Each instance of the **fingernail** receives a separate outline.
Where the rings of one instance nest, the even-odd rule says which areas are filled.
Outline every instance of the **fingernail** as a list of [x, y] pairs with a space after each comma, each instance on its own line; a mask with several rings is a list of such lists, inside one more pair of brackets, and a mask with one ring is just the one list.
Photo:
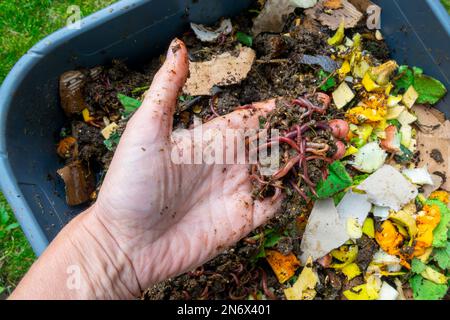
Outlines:
[[167, 58], [169, 59], [175, 57], [176, 53], [180, 48], [181, 44], [180, 45], [180, 40], [177, 38], [175, 38], [171, 43], [168, 50], [167, 54]]

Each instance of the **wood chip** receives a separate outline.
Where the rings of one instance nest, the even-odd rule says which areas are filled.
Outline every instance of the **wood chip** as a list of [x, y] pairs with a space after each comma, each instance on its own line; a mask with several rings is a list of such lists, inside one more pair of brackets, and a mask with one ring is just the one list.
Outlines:
[[190, 75], [183, 90], [183, 92], [192, 96], [208, 95], [212, 95], [211, 89], [215, 86], [226, 86], [239, 83], [246, 78], [254, 62], [256, 55], [255, 51], [247, 47], [242, 47], [238, 57], [233, 56], [231, 53], [225, 53], [218, 56], [211, 60], [212, 61], [190, 63], [189, 69]]
[[311, 17], [321, 22], [321, 24], [327, 26], [333, 30], [337, 30], [339, 26], [343, 19], [345, 20], [345, 28], [352, 28], [356, 26], [363, 16], [363, 14], [359, 11], [347, 0], [342, 0], [342, 8], [333, 11], [331, 15], [326, 12], [327, 8], [325, 6], [326, 0], [321, 0], [316, 6], [305, 11], [306, 15]]

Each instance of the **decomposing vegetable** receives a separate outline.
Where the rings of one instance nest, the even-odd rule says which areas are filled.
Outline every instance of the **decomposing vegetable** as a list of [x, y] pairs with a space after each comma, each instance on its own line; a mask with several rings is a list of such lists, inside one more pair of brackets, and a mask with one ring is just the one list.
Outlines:
[[266, 250], [266, 258], [268, 262], [272, 268], [280, 283], [284, 283], [294, 276], [296, 271], [300, 267], [300, 263], [295, 255], [291, 254], [287, 255], [287, 256], [275, 250]]
[[229, 34], [233, 31], [231, 20], [227, 19], [224, 19], [220, 24], [219, 28], [215, 29], [217, 30], [212, 30], [200, 24], [191, 23], [191, 27], [194, 32], [198, 38], [200, 40], [204, 42], [213, 42], [217, 40], [222, 36], [225, 36]]
[[319, 280], [317, 273], [313, 269], [312, 265], [312, 261], [313, 260], [309, 259], [306, 264], [297, 280], [292, 287], [285, 289], [284, 292], [287, 300], [313, 300], [316, 294], [315, 288]]
[[315, 261], [328, 253], [332, 250], [339, 247], [349, 239], [346, 230], [345, 224], [340, 219], [336, 207], [331, 199], [321, 200], [316, 201], [308, 221], [301, 247], [303, 253], [301, 260], [305, 263], [310, 256]]
[[388, 207], [396, 211], [398, 211], [406, 204], [415, 198], [418, 193], [417, 188], [413, 185], [397, 170], [391, 166], [387, 165], [384, 165], [357, 187], [360, 191], [365, 191], [369, 197], [369, 201], [378, 206], [384, 207]]
[[68, 205], [73, 206], [79, 205], [89, 201], [92, 193], [95, 189], [95, 179], [93, 173], [84, 164], [79, 161], [76, 161], [66, 166], [58, 171], [58, 173], [64, 181], [65, 185], [66, 195], [66, 201]]
[[351, 101], [352, 101], [355, 96], [354, 92], [352, 90], [348, 85], [346, 82], [342, 82], [337, 89], [333, 92], [332, 97], [333, 95], [333, 100], [337, 108], [340, 109], [344, 107]]
[[384, 163], [387, 157], [386, 151], [382, 150], [377, 142], [368, 143], [358, 150], [352, 163], [354, 167], [363, 172], [370, 173], [374, 172], [380, 168]]

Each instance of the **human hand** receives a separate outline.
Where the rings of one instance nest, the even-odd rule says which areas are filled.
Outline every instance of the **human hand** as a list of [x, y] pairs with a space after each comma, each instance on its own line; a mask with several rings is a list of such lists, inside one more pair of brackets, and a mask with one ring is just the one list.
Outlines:
[[[175, 164], [171, 158], [173, 147], [182, 149], [186, 140], [191, 141], [190, 132], [185, 132], [183, 139], [172, 140], [172, 125], [174, 110], [179, 93], [188, 76], [188, 60], [185, 45], [179, 40], [173, 40], [165, 64], [155, 77], [142, 105], [128, 123], [103, 184], [97, 201], [92, 209], [92, 213], [105, 227], [131, 262], [141, 288], [145, 288], [167, 278], [189, 270], [202, 264], [232, 245], [273, 216], [280, 204], [280, 200], [273, 204], [271, 199], [261, 201], [252, 199], [248, 165], [230, 164]], [[203, 126], [204, 131], [213, 128], [224, 134], [226, 129], [258, 129], [260, 116], [275, 108], [274, 100], [264, 103], [254, 104], [253, 110], [240, 110], [223, 117], [217, 118]]]

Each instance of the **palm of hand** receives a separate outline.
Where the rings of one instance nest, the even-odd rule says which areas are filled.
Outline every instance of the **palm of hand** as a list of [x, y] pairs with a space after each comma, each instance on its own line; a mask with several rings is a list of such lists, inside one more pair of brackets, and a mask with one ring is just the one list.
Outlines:
[[[251, 194], [252, 189], [247, 165], [174, 164], [171, 157], [173, 147], [180, 148], [181, 144], [175, 144], [171, 136], [173, 111], [179, 90], [184, 84], [188, 71], [187, 51], [183, 43], [176, 41], [172, 45], [165, 64], [156, 76], [142, 106], [128, 124], [101, 190], [95, 212], [133, 264], [140, 284], [144, 287], [193, 268], [207, 261], [269, 219], [280, 205], [267, 200], [262, 202], [253, 200]], [[205, 125], [205, 129], [214, 128], [223, 131], [227, 128], [258, 128], [258, 116], [271, 110], [274, 106], [274, 101], [255, 105], [253, 113], [243, 110], [234, 112], [226, 117], [218, 118]]]

